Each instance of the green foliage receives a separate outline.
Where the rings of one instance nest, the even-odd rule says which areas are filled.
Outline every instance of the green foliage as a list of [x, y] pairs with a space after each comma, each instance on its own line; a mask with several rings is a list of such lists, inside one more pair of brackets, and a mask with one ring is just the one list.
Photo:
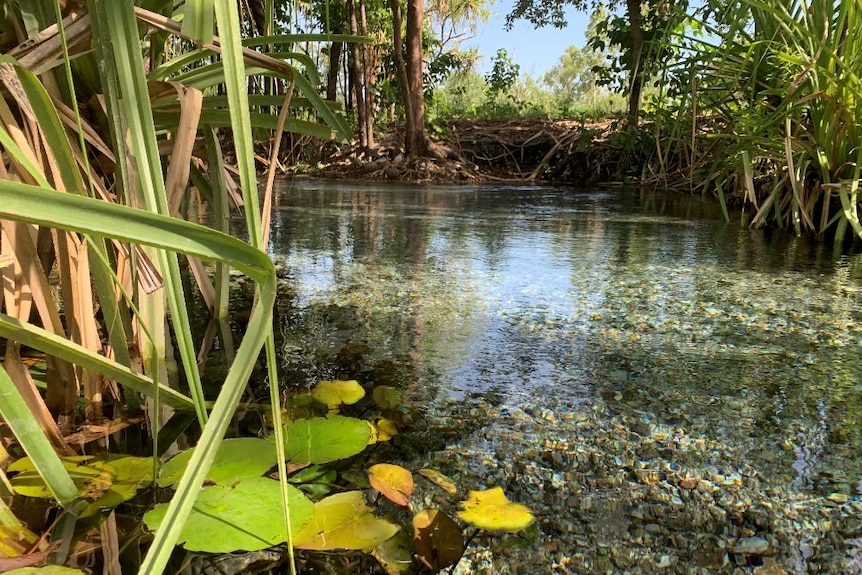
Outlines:
[[519, 76], [520, 66], [514, 62], [505, 49], [502, 48], [497, 50], [496, 54], [492, 61], [492, 69], [490, 73], [485, 76], [488, 87], [488, 93], [491, 95], [496, 95], [509, 90], [514, 86], [517, 81]]
[[[275, 441], [256, 438], [224, 439], [219, 446], [212, 464], [207, 474], [207, 480], [219, 483], [226, 483], [240, 479], [259, 476], [275, 466], [277, 462]], [[179, 481], [185, 471], [189, 461], [194, 452], [194, 448], [184, 451], [174, 456], [161, 467], [157, 483], [161, 487], [173, 486]]]
[[285, 430], [287, 459], [296, 464], [315, 463], [325, 463], [347, 458], [360, 453], [368, 445], [372, 430], [367, 421], [338, 415], [334, 415], [326, 418], [319, 417], [308, 419], [301, 419], [288, 423]]
[[[215, 553], [224, 553], [260, 550], [286, 542], [287, 535], [281, 509], [281, 489], [279, 482], [265, 477], [253, 477], [204, 487], [198, 495], [188, 519], [185, 524], [177, 541], [188, 550]], [[291, 531], [295, 535], [311, 520], [314, 506], [310, 500], [293, 486], [288, 486]], [[167, 504], [158, 504], [144, 515], [144, 521], [148, 529], [156, 532], [161, 528], [167, 509]]]
[[[80, 513], [80, 517], [87, 517], [97, 514], [103, 509], [112, 508], [134, 497], [138, 491], [152, 483], [153, 477], [153, 462], [151, 458], [124, 456], [113, 456], [104, 461], [90, 456], [71, 456], [61, 458], [62, 464], [74, 482], [80, 496], [92, 502]], [[6, 470], [16, 475], [9, 481], [15, 493], [26, 497], [53, 498], [53, 494], [37, 469], [34, 461], [27, 457], [14, 461]]]

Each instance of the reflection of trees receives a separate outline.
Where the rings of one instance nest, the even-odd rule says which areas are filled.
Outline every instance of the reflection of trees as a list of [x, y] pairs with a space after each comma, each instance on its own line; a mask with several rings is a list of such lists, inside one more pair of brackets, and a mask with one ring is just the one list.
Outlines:
[[[301, 335], [323, 353], [308, 360], [330, 365], [333, 373], [349, 363], [350, 375], [369, 382], [407, 385], [418, 400], [432, 401], [450, 379], [497, 378], [505, 385], [567, 375], [576, 378], [587, 372], [601, 391], [622, 392], [621, 409], [644, 409], [693, 431], [755, 445], [783, 440], [815, 444], [797, 431], [828, 423], [823, 462], [840, 452], [859, 455], [862, 405], [857, 357], [862, 336], [858, 312], [862, 263], [857, 256], [837, 262], [830, 248], [785, 236], [676, 218], [674, 214], [705, 215], [705, 204], [644, 192], [614, 195], [615, 201], [564, 190], [472, 189], [453, 191], [437, 188], [359, 186], [346, 191], [340, 184], [311, 183], [308, 189], [296, 186], [281, 198], [282, 225], [273, 228], [273, 245], [287, 255], [294, 278], [310, 272], [326, 277], [325, 290], [315, 296], [319, 319]], [[527, 284], [495, 285], [505, 276], [532, 273], [547, 262], [563, 278], [559, 301], [552, 301], [537, 284], [534, 293], [503, 294], [523, 308], [498, 310], [504, 317], [486, 313], [480, 300], [490, 289], [521, 289]], [[312, 316], [307, 300], [292, 321], [298, 325]], [[794, 451], [772, 450], [785, 466]], [[304, 271], [303, 258], [324, 263]], [[524, 316], [532, 325], [517, 324]]]

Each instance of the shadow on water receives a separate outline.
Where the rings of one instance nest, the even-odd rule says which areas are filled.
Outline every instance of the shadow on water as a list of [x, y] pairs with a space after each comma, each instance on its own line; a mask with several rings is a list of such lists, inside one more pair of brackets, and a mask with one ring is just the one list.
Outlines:
[[414, 463], [438, 466], [467, 486], [499, 484], [538, 512], [538, 531], [520, 548], [477, 542], [468, 568], [514, 573], [542, 564], [541, 572], [719, 573], [862, 573], [857, 557], [860, 547], [860, 373], [862, 266], [860, 256], [782, 234], [726, 225], [715, 205], [680, 196], [629, 190], [583, 190], [555, 187], [425, 187], [296, 180], [281, 187], [273, 223], [271, 250], [283, 269], [285, 289], [277, 314], [285, 379], [290, 387], [307, 388], [322, 379], [350, 376], [369, 386], [384, 384], [401, 386], [424, 422], [409, 453]]

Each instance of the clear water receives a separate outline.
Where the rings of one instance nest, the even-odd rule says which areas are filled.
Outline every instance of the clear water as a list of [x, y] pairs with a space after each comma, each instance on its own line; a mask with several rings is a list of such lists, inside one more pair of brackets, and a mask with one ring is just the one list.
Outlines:
[[[715, 206], [689, 198], [652, 192], [521, 186], [429, 187], [295, 180], [281, 188], [273, 221], [272, 252], [284, 268], [290, 292], [279, 306], [285, 372], [291, 385], [311, 385], [318, 379], [347, 375], [370, 384], [400, 385], [424, 412], [435, 437], [424, 456], [432, 462], [459, 455], [447, 471], [465, 480], [503, 484], [523, 501], [544, 500], [538, 538], [558, 538], [563, 543], [542, 555], [549, 565], [536, 572], [728, 572], [776, 567], [788, 572], [853, 572], [860, 489], [860, 415], [862, 411], [862, 256], [790, 236], [725, 224]], [[658, 482], [692, 506], [704, 503], [673, 483], [684, 474], [706, 479], [755, 506], [803, 505], [796, 518], [782, 513], [762, 524], [748, 516], [676, 528], [634, 512], [635, 503], [621, 511], [610, 501], [631, 496], [625, 489], [655, 489], [634, 470], [662, 467]], [[674, 536], [705, 528], [718, 551], [697, 562]], [[738, 540], [764, 535], [772, 548], [765, 556], [731, 553]], [[602, 462], [582, 473], [568, 462], [580, 444]], [[517, 553], [491, 560], [491, 571], [519, 573]], [[598, 514], [571, 510], [590, 490], [599, 499]], [[624, 478], [603, 491], [588, 479], [606, 476]], [[640, 526], [657, 523], [656, 537], [638, 538]], [[565, 444], [563, 463], [547, 452]], [[698, 440], [714, 447], [699, 451], [686, 448]], [[532, 450], [552, 459], [528, 461]], [[612, 551], [595, 550], [607, 538]]]

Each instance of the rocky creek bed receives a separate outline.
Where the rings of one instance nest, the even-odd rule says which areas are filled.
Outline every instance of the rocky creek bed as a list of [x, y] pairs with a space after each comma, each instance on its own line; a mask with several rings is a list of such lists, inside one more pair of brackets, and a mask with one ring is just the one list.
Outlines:
[[[558, 188], [396, 188], [301, 182], [281, 199], [285, 223], [274, 239], [286, 292], [278, 318], [286, 382], [305, 388], [322, 379], [349, 376], [370, 387], [383, 384], [402, 387], [417, 425], [407, 428], [385, 459], [416, 471], [428, 466], [453, 478], [464, 496], [468, 490], [501, 486], [510, 499], [530, 506], [538, 520], [528, 532], [505, 536], [475, 535], [454, 572], [494, 574], [606, 573], [763, 574], [862, 574], [862, 370], [862, 257], [835, 253], [797, 239], [772, 237], [710, 219], [697, 207], [651, 194], [621, 191], [587, 192]], [[415, 506], [452, 506], [454, 500], [427, 481], [419, 480]]]
[[[835, 491], [822, 495], [793, 489], [791, 477], [746, 461], [745, 448], [690, 433], [683, 427], [651, 424], [649, 414], [620, 414], [615, 401], [571, 404], [544, 397], [528, 406], [506, 403], [494, 406], [481, 403], [472, 408], [495, 422], [429, 456], [427, 464], [447, 473], [466, 489], [500, 484], [513, 500], [529, 505], [537, 514], [537, 528], [524, 535], [476, 538], [455, 573], [677, 573], [681, 574], [752, 573], [777, 575], [793, 573], [862, 573], [862, 504], [847, 492], [841, 476], [827, 477]], [[425, 503], [444, 503], [426, 483]], [[775, 453], [775, 460], [792, 459], [793, 447], [788, 445], [785, 453]], [[448, 421], [454, 428], [466, 423], [451, 415]]]

